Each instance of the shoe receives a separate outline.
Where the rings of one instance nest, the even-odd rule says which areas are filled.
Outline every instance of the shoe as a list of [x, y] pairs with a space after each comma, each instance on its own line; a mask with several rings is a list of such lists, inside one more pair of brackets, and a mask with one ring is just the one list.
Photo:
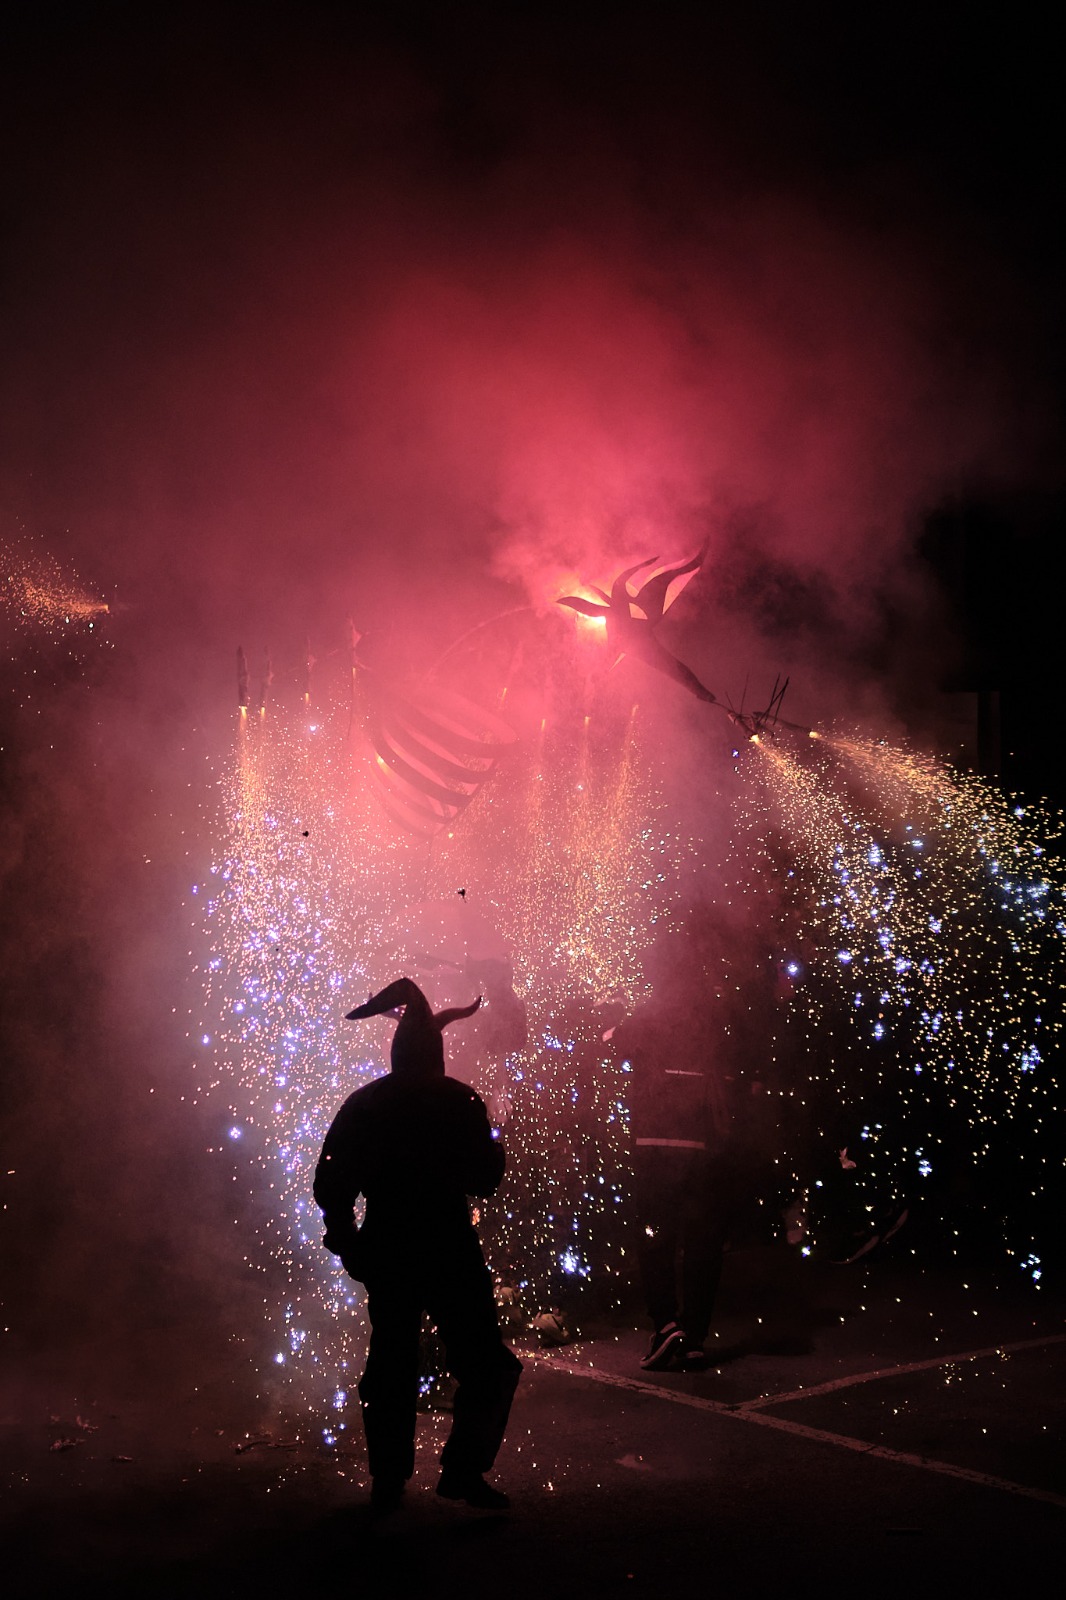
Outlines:
[[833, 1265], [851, 1265], [876, 1249], [881, 1241], [881, 1234], [873, 1233], [864, 1238], [860, 1235], [853, 1236], [842, 1248], [842, 1253], [827, 1257]]
[[832, 1264], [849, 1265], [859, 1260], [890, 1240], [903, 1226], [909, 1218], [909, 1208], [903, 1207], [898, 1211], [893, 1211], [887, 1214], [884, 1222], [863, 1241], [860, 1236], [854, 1236], [850, 1246], [845, 1245], [846, 1255], [828, 1257]]
[[486, 1482], [483, 1476], [476, 1474], [461, 1474], [451, 1473], [446, 1470], [441, 1475], [436, 1491], [437, 1495], [446, 1499], [464, 1502], [478, 1510], [503, 1511], [510, 1508], [509, 1497]]
[[709, 1363], [707, 1353], [703, 1346], [685, 1343], [677, 1356], [677, 1363], [684, 1371], [697, 1371], [705, 1369]]
[[888, 1219], [888, 1223], [881, 1235], [882, 1243], [886, 1242], [900, 1230], [909, 1218], [909, 1208], [903, 1207], [898, 1213]]
[[386, 1515], [398, 1509], [402, 1501], [407, 1480], [389, 1475], [380, 1475], [372, 1479], [370, 1497], [371, 1508], [377, 1515]]
[[639, 1363], [642, 1369], [655, 1371], [665, 1369], [684, 1343], [684, 1333], [675, 1322], [671, 1322], [653, 1334], [646, 1354]]

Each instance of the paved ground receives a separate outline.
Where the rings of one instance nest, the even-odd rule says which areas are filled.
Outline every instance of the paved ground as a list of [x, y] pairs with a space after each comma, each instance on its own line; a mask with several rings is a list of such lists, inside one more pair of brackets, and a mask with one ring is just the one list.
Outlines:
[[[725, 1277], [713, 1366], [701, 1374], [642, 1374], [638, 1362], [646, 1334], [628, 1324], [592, 1326], [559, 1351], [523, 1344], [527, 1367], [496, 1476], [516, 1502], [508, 1516], [486, 1516], [437, 1501], [433, 1454], [449, 1423], [443, 1411], [424, 1417], [419, 1473], [403, 1510], [379, 1525], [368, 1515], [362, 1442], [353, 1439], [339, 1454], [253, 1403], [249, 1369], [205, 1359], [204, 1383], [169, 1388], [166, 1339], [105, 1391], [101, 1352], [84, 1351], [78, 1372], [40, 1352], [5, 1379], [2, 1427], [6, 1593], [57, 1596], [94, 1577], [112, 1594], [158, 1596], [295, 1595], [340, 1585], [355, 1595], [658, 1596], [680, 1590], [757, 1596], [774, 1594], [931, 1595], [946, 1588], [981, 1596], [1023, 1592], [1059, 1561], [1066, 1529], [1066, 1310], [1062, 1302], [960, 1270], [921, 1271], [904, 1257], [842, 1269], [812, 1268], [778, 1252], [737, 1252]], [[187, 1344], [195, 1330], [171, 1330]]]

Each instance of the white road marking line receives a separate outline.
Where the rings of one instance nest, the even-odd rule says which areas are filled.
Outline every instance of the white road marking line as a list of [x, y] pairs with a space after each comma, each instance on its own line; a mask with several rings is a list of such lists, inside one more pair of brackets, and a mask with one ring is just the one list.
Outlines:
[[742, 1420], [776, 1429], [815, 1441], [834, 1445], [898, 1464], [916, 1467], [985, 1487], [1066, 1508], [1066, 1496], [1021, 1484], [931, 1458], [895, 1450], [824, 1430], [816, 1429], [762, 1412], [738, 1411], [728, 1413]]
[[[541, 1351], [524, 1351], [524, 1357], [551, 1370], [604, 1385], [643, 1394], [658, 1399], [777, 1430], [818, 1443], [829, 1444], [892, 1463], [920, 1468], [977, 1485], [1066, 1508], [1066, 1496], [940, 1461], [809, 1426], [742, 1406], [732, 1405], [635, 1379], [602, 1371], [590, 1366], [578, 1366]], [[926, 1364], [913, 1364], [908, 1368], [889, 1369], [867, 1377], [888, 1375], [893, 1371], [922, 1370]], [[1050, 1339], [1028, 1342], [1016, 1348], [1061, 1341], [1064, 1336], [1054, 1336]], [[968, 1357], [948, 1355], [931, 1366], [943, 1365]], [[996, 1346], [987, 1353], [995, 1354], [1007, 1346]], [[805, 1396], [819, 1391], [812, 1389], [799, 1392]]]
[[523, 1351], [523, 1360], [530, 1360], [551, 1370], [607, 1385], [662, 1398], [697, 1409], [728, 1415], [732, 1413], [733, 1408], [727, 1404], [677, 1390], [668, 1390], [647, 1382], [597, 1369], [591, 1365], [579, 1366], [540, 1351]]
[[748, 1411], [798, 1400], [881, 1379], [938, 1368], [943, 1366], [1057, 1344], [1066, 1342], [1066, 1333], [1035, 1339], [1006, 1343], [957, 1354], [941, 1355], [927, 1360], [846, 1376], [820, 1384], [784, 1393], [760, 1396], [750, 1401], [739, 1402], [733, 1409], [739, 1411]]

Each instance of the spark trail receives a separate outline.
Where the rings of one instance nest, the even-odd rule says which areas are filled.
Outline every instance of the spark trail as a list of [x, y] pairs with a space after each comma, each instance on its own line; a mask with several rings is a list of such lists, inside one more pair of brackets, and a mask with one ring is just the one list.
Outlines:
[[[816, 1133], [843, 1139], [849, 1124], [873, 1206], [914, 1202], [924, 1194], [970, 1193], [974, 1208], [996, 1213], [1007, 1250], [1021, 1269], [1039, 1282], [1047, 1213], [1062, 1143], [1061, 1090], [1053, 1070], [1062, 1031], [1065, 883], [1057, 846], [1061, 822], [929, 757], [870, 740], [830, 737], [799, 757], [767, 743], [757, 747], [767, 825], [781, 829], [791, 864], [779, 922], [783, 965], [796, 979], [778, 1035], [778, 1049], [793, 1062]], [[795, 948], [806, 945], [808, 960], [797, 961]]]
[[59, 639], [73, 626], [84, 625], [91, 631], [99, 619], [108, 614], [109, 605], [91, 595], [74, 571], [65, 571], [56, 559], [25, 538], [16, 541], [0, 537], [0, 606], [19, 629], [31, 628]]

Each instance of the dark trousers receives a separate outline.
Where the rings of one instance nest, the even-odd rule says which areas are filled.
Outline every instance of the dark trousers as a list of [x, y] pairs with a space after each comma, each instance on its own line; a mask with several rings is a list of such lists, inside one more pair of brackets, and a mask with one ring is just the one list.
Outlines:
[[491, 1468], [503, 1438], [513, 1397], [522, 1369], [519, 1361], [503, 1342], [498, 1325], [491, 1278], [473, 1228], [453, 1238], [439, 1241], [432, 1250], [406, 1251], [399, 1240], [380, 1249], [381, 1267], [368, 1270], [366, 1282], [371, 1333], [366, 1367], [359, 1388], [371, 1476], [409, 1479], [413, 1472], [422, 1313], [434, 1322], [443, 1343], [447, 1367], [457, 1381], [451, 1430], [441, 1455], [441, 1466], [459, 1474], [483, 1474]]
[[635, 1198], [638, 1223], [637, 1250], [640, 1277], [648, 1313], [656, 1329], [677, 1321], [693, 1345], [702, 1345], [707, 1337], [722, 1271], [725, 1249], [753, 1198], [752, 1177], [741, 1165], [700, 1151], [651, 1146], [637, 1148], [635, 1163]]

